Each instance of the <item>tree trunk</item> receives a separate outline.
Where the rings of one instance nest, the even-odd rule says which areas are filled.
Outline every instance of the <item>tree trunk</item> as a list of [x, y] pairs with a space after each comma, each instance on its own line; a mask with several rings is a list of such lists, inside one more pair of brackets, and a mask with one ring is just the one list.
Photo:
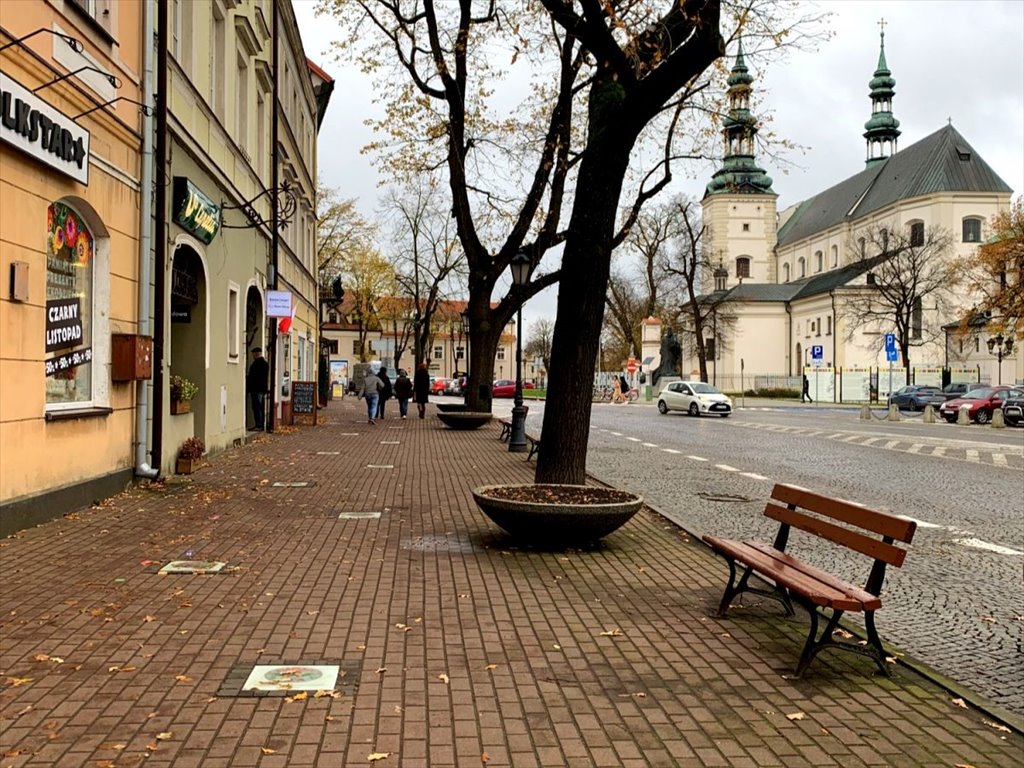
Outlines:
[[616, 106], [617, 88], [615, 83], [596, 84], [591, 94], [590, 145], [581, 164], [567, 241], [564, 249], [556, 319], [552, 347], [552, 368], [549, 373], [542, 437], [543, 449], [538, 455], [535, 482], [581, 484], [586, 482], [586, 462], [592, 402], [592, 387], [608, 286], [613, 235], [622, 183], [635, 137], [618, 127], [625, 122]]
[[465, 395], [465, 401], [469, 411], [492, 412], [492, 385], [494, 378], [494, 360], [503, 327], [497, 327], [488, 319], [489, 309], [485, 309], [483, 314], [474, 311], [474, 307], [478, 302], [487, 308], [490, 296], [476, 297], [471, 295], [469, 305], [471, 332], [468, 348], [468, 379]]

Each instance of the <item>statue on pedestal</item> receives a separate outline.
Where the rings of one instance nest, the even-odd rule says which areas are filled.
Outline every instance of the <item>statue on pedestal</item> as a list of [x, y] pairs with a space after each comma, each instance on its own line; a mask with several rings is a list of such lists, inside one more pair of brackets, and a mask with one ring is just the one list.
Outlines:
[[681, 346], [670, 325], [663, 337], [661, 343], [659, 366], [651, 374], [651, 384], [655, 386], [661, 376], [680, 376]]

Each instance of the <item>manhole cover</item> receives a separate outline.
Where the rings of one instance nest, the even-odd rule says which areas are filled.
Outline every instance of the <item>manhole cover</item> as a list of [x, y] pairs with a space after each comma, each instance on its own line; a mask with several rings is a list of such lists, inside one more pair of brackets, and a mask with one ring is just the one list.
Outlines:
[[271, 487], [287, 487], [291, 488], [308, 487], [315, 485], [315, 481], [291, 481], [283, 482], [279, 481], [273, 483]]
[[226, 563], [217, 561], [204, 561], [180, 560], [178, 561], [171, 561], [159, 569], [157, 573], [166, 574], [201, 574], [218, 573], [225, 567]]
[[337, 519], [342, 520], [355, 520], [378, 519], [380, 518], [382, 513], [378, 511], [370, 511], [366, 512], [342, 512], [337, 515]]

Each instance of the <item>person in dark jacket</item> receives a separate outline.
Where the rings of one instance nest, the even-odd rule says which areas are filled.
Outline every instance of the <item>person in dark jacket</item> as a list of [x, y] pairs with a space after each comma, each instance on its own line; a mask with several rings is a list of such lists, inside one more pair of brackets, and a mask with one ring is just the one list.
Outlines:
[[406, 420], [408, 411], [408, 403], [413, 393], [413, 384], [411, 380], [404, 369], [399, 369], [397, 377], [393, 385], [394, 394], [399, 404], [401, 418]]
[[378, 402], [376, 418], [384, 419], [385, 411], [385, 402], [393, 396], [393, 391], [392, 384], [387, 374], [387, 368], [382, 366], [377, 375], [383, 385]]
[[430, 386], [430, 380], [426, 362], [421, 362], [415, 371], [413, 384], [415, 401], [417, 405], [420, 420], [425, 417], [425, 406], [428, 401]]
[[246, 389], [249, 395], [254, 418], [254, 429], [258, 431], [265, 431], [265, 403], [268, 390], [269, 368], [269, 363], [262, 355], [261, 348], [252, 348], [253, 360], [248, 370], [246, 378]]

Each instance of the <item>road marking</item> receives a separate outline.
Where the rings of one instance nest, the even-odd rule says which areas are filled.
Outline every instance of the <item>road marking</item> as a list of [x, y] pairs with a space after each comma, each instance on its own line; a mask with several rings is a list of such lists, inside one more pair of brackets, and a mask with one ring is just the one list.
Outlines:
[[747, 477], [752, 479], [759, 480], [769, 481], [769, 478], [755, 473], [749, 472], [740, 472], [741, 476]]
[[907, 451], [908, 453], [917, 454], [925, 447], [923, 444], [913, 444]]
[[868, 446], [872, 445], [883, 438], [877, 437], [873, 437], [865, 440], [863, 445]]
[[892, 449], [899, 444], [900, 440], [891, 440], [887, 441], [883, 447], [888, 450]]
[[955, 539], [954, 542], [966, 546], [1005, 555], [1024, 555], [1024, 552], [974, 538], [968, 538], [964, 539]]
[[608, 433], [614, 436], [622, 436], [622, 433], [612, 431], [612, 432]]
[[728, 472], [738, 472], [738, 469], [729, 465], [721, 464], [716, 464], [715, 467]]
[[705, 462], [709, 460], [707, 459], [702, 457], [691, 455], [687, 455], [687, 459], [688, 458], [695, 461]]
[[937, 529], [947, 527], [941, 525], [921, 520], [911, 517], [907, 517], [905, 518], [915, 523], [917, 527], [922, 528]]
[[966, 459], [967, 461], [976, 463], [980, 462], [980, 454], [978, 450], [970, 449], [966, 449]]
[[992, 457], [994, 465], [999, 466], [1008, 466], [1008, 462], [1006, 456], [1002, 454], [993, 454]]
[[674, 449], [666, 448], [667, 449], [662, 449], [664, 452], [677, 455], [681, 453], [682, 452]]
[[647, 442], [645, 442], [641, 444], [645, 447], [657, 448], [660, 447], [656, 444], [651, 443]]
[[627, 436], [626, 438], [628, 441], [637, 442], [642, 442], [639, 438], [631, 437]]
[[833, 433], [835, 434], [828, 435], [828, 439], [835, 439], [839, 438], [843, 436], [843, 433]]
[[944, 457], [946, 454], [947, 447], [943, 446], [938, 446], [933, 449], [932, 454], [933, 456]]

